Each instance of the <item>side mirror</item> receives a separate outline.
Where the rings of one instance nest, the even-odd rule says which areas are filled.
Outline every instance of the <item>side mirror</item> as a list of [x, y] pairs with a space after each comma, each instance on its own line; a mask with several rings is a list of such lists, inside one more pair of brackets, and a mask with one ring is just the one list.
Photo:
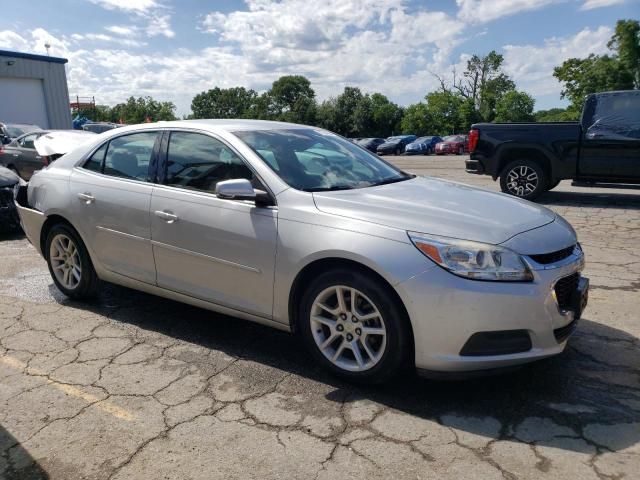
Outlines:
[[232, 200], [245, 200], [254, 201], [257, 206], [263, 207], [275, 205], [271, 197], [267, 192], [253, 188], [250, 181], [246, 179], [233, 179], [224, 181], [218, 182], [215, 189], [215, 193], [218, 198]]
[[243, 179], [233, 179], [231, 180], [221, 181], [216, 185], [215, 192], [217, 198], [233, 200], [248, 200], [255, 201], [257, 195], [249, 180]]

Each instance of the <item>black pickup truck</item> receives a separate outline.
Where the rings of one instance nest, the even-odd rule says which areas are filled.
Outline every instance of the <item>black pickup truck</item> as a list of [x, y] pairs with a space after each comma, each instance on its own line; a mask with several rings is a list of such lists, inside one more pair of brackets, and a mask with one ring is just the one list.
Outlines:
[[470, 159], [465, 162], [467, 173], [491, 175], [495, 181], [499, 178], [502, 191], [531, 201], [544, 192], [553, 188], [562, 180], [571, 179], [581, 186], [590, 186], [600, 184], [640, 184], [640, 90], [591, 94], [586, 99], [580, 122], [538, 123], [512, 123], [506, 124], [482, 123], [472, 125], [469, 139]]

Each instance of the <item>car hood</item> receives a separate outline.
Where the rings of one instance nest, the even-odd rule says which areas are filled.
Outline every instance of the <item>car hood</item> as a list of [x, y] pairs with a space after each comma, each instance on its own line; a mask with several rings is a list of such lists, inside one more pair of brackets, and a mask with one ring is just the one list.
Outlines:
[[425, 145], [425, 143], [421, 142], [412, 142], [407, 145], [407, 148], [419, 148], [423, 145]]
[[54, 155], [62, 155], [67, 153], [73, 149], [96, 138], [96, 134], [92, 132], [88, 132], [81, 130], [60, 130], [58, 131], [52, 131], [45, 134], [36, 139], [34, 143], [35, 148], [39, 155], [47, 156]]
[[398, 141], [389, 142], [385, 142], [379, 145], [378, 148], [380, 148], [396, 146], [400, 143], [399, 139]]
[[375, 187], [332, 192], [315, 192], [314, 197], [317, 208], [323, 212], [383, 225], [404, 230], [494, 244], [503, 243], [518, 234], [554, 222], [555, 214], [544, 207], [506, 195], [472, 187], [463, 184], [427, 177], [417, 177], [411, 180]]
[[6, 187], [14, 185], [20, 181], [19, 177], [12, 171], [4, 167], [0, 167], [0, 187]]
[[439, 142], [438, 145], [448, 145], [446, 146], [457, 145], [462, 143], [464, 142], [459, 142], [451, 141], [449, 142]]

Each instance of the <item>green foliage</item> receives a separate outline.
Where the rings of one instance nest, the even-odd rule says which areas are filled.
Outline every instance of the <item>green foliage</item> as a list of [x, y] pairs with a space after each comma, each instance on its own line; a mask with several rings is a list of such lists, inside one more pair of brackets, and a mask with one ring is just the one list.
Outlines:
[[430, 134], [445, 135], [462, 132], [463, 128], [461, 124], [459, 113], [460, 109], [464, 102], [464, 97], [448, 91], [443, 92], [435, 92], [429, 93], [426, 97], [428, 113], [431, 121], [431, 126], [433, 130]]
[[580, 111], [577, 111], [570, 107], [566, 109], [560, 108], [554, 108], [547, 110], [540, 110], [534, 113], [534, 120], [537, 122], [552, 122], [575, 121], [579, 119], [580, 115]]
[[495, 122], [525, 122], [534, 120], [533, 112], [535, 101], [532, 96], [524, 92], [520, 92], [515, 90], [507, 91], [497, 102], [495, 109]]
[[432, 122], [429, 110], [425, 103], [418, 103], [410, 105], [406, 108], [402, 119], [401, 126], [402, 133], [409, 134], [414, 134], [420, 136], [427, 135], [432, 133]]
[[564, 86], [561, 96], [570, 100], [574, 110], [581, 110], [585, 95], [592, 93], [614, 90], [625, 90], [640, 88], [640, 23], [635, 20], [621, 20], [617, 22], [615, 33], [608, 44], [613, 54], [600, 56], [592, 54], [583, 59], [573, 58], [567, 60], [554, 69], [554, 75]]
[[316, 112], [315, 93], [311, 86], [310, 82], [306, 77], [298, 75], [292, 75], [290, 76], [282, 76], [272, 84], [268, 97], [270, 101], [269, 110], [271, 116], [276, 120], [296, 123], [311, 124], [315, 123]]
[[192, 118], [240, 118], [247, 117], [253, 110], [257, 101], [258, 93], [251, 89], [248, 90], [243, 87], [236, 87], [225, 89], [215, 87], [194, 97], [191, 104], [192, 114]]
[[132, 124], [143, 123], [147, 121], [175, 120], [175, 105], [171, 102], [163, 102], [157, 101], [149, 96], [136, 98], [132, 96], [124, 103], [118, 104], [111, 108], [110, 118], [112, 122], [117, 122], [121, 121], [127, 124]]

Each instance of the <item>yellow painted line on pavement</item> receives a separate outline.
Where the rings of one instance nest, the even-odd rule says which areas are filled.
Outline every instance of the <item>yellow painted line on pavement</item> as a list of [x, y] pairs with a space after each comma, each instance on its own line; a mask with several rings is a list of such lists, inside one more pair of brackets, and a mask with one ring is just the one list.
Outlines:
[[[132, 421], [135, 417], [132, 413], [108, 401], [101, 401], [99, 397], [85, 391], [78, 387], [71, 385], [62, 383], [47, 379], [47, 384], [70, 396], [81, 399], [89, 403], [96, 403], [96, 407], [108, 413], [117, 418], [128, 421]], [[30, 372], [36, 375], [46, 377], [45, 373], [33, 368], [27, 366], [27, 364], [11, 356], [5, 355], [0, 358], [0, 363], [16, 370], [24, 370], [28, 368]]]

